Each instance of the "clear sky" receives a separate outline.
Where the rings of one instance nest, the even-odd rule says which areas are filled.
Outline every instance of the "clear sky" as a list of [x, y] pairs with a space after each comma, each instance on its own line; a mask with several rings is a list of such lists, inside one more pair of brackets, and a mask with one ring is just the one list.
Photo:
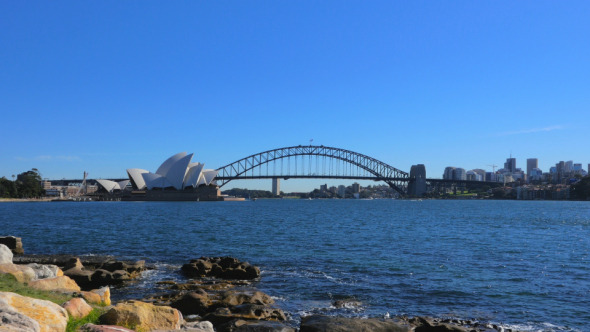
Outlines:
[[[537, 157], [544, 172], [561, 160], [590, 164], [590, 1], [132, 1], [0, 1], [0, 178], [38, 167], [44, 178], [80, 178], [85, 170], [94, 178], [124, 178], [126, 168], [142, 168], [155, 171], [161, 162], [179, 151], [195, 152], [194, 161], [205, 162], [207, 168], [217, 168], [251, 154], [279, 147], [312, 143], [348, 149], [373, 157], [408, 172], [412, 164], [425, 163], [428, 177], [441, 177], [445, 166], [491, 169], [491, 163], [500, 166], [511, 153], [520, 168], [526, 169], [526, 158]], [[315, 187], [303, 181], [290, 180], [281, 184], [284, 191], [310, 190]], [[243, 182], [238, 185], [270, 190], [270, 182]]]

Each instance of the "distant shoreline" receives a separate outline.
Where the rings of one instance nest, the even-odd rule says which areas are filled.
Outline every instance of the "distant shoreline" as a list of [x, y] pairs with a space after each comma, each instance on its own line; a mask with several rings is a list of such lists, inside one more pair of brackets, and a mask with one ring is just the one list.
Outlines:
[[0, 203], [5, 202], [48, 202], [54, 200], [54, 198], [34, 198], [36, 199], [28, 198], [24, 199], [14, 198], [0, 198]]

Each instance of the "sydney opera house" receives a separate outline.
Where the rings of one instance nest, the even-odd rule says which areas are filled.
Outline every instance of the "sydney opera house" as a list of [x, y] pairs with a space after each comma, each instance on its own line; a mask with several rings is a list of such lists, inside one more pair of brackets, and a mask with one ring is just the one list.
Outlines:
[[219, 190], [214, 181], [217, 171], [210, 169], [204, 169], [204, 163], [192, 162], [193, 155], [182, 152], [170, 157], [159, 166], [155, 173], [143, 169], [135, 168], [127, 169], [129, 180], [119, 181], [97, 180], [98, 183], [107, 194], [120, 196], [122, 200], [152, 201], [203, 201], [220, 200]]

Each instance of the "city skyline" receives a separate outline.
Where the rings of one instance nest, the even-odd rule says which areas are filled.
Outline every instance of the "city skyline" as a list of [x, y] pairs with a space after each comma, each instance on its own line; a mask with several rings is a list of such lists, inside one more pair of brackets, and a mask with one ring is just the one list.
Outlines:
[[[0, 41], [4, 46], [0, 54], [0, 111], [5, 124], [1, 133], [0, 176], [8, 177], [37, 167], [45, 179], [80, 178], [85, 170], [94, 178], [125, 178], [125, 168], [142, 167], [153, 171], [164, 157], [183, 151], [194, 151], [197, 159], [207, 161], [205, 168], [218, 168], [255, 153], [287, 146], [313, 144], [342, 148], [365, 154], [407, 172], [416, 164], [425, 164], [427, 176], [441, 178], [446, 166], [490, 170], [493, 164], [500, 166], [511, 155], [525, 172], [527, 158], [538, 158], [538, 166], [545, 172], [561, 160], [590, 164], [586, 130], [589, 126], [590, 48], [588, 41], [590, 3], [579, 0], [564, 4], [546, 1], [511, 3], [432, 2], [398, 3], [379, 1], [368, 3], [314, 2], [168, 3], [147, 2], [137, 3], [105, 2], [91, 3], [0, 2]], [[317, 185], [317, 181], [291, 180], [281, 182], [281, 191], [304, 191]], [[270, 190], [271, 181], [239, 182], [242, 186]]]

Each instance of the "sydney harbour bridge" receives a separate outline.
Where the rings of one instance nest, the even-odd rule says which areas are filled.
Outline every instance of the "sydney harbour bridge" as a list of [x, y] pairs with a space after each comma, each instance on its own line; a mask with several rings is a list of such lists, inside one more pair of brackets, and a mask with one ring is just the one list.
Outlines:
[[421, 196], [426, 191], [426, 187], [481, 185], [486, 183], [480, 181], [427, 179], [424, 165], [414, 165], [409, 172], [402, 171], [390, 165], [369, 156], [348, 150], [334, 147], [307, 145], [300, 145], [269, 150], [251, 155], [217, 169], [218, 173], [216, 177], [217, 183], [221, 188], [232, 180], [257, 179], [345, 179], [383, 181], [401, 196]]
[[[285, 179], [334, 179], [367, 180], [384, 182], [402, 197], [413, 196], [422, 196], [428, 188], [479, 186], [495, 186], [499, 184], [492, 182], [473, 181], [463, 180], [450, 180], [427, 178], [424, 165], [414, 165], [409, 172], [405, 172], [375, 158], [356, 152], [340, 148], [310, 145], [299, 145], [274, 149], [250, 155], [217, 169], [218, 173], [215, 179], [217, 184], [220, 188], [235, 180], [262, 179]], [[81, 182], [83, 180], [70, 180], [62, 179], [51, 182], [55, 184], [60, 183], [64, 184]], [[91, 184], [94, 180], [89, 180]]]

